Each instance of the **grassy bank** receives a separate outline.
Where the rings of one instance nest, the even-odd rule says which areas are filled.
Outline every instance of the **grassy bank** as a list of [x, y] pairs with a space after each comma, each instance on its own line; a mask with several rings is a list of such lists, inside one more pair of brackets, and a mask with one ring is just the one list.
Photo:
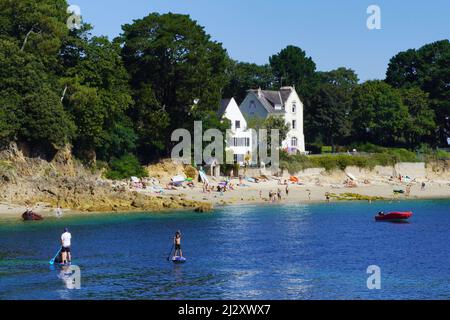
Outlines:
[[355, 154], [357, 155], [344, 154], [312, 155], [308, 156], [304, 155], [289, 155], [283, 152], [280, 156], [280, 164], [282, 169], [294, 174], [302, 170], [310, 168], [324, 168], [328, 171], [339, 169], [342, 170], [349, 166], [355, 166], [360, 168], [373, 169], [376, 165], [385, 166], [390, 166], [400, 162], [419, 162], [421, 161], [415, 153], [404, 149], [386, 149], [381, 152], [366, 154]]

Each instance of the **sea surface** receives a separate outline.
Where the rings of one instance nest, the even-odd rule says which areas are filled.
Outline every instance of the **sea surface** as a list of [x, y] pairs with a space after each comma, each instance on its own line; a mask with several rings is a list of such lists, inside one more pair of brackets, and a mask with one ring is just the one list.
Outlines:
[[[0, 299], [271, 299], [450, 299], [450, 200], [396, 202], [308, 204], [272, 206], [240, 206], [220, 208], [210, 215], [185, 212], [154, 214], [145, 213], [92, 215], [47, 219], [41, 222], [22, 222], [0, 219]], [[80, 289], [68, 289], [70, 281], [64, 280], [63, 273], [67, 272], [58, 267], [51, 267], [48, 262], [55, 255], [60, 243], [59, 239], [64, 227], [69, 227], [73, 238], [73, 263], [80, 268], [81, 276]], [[182, 232], [182, 248], [188, 263], [179, 266], [167, 261], [173, 234], [179, 228]], [[414, 215], [409, 223], [398, 224], [373, 221], [377, 211], [413, 211]], [[378, 266], [380, 270], [380, 289], [368, 289], [368, 266]]]

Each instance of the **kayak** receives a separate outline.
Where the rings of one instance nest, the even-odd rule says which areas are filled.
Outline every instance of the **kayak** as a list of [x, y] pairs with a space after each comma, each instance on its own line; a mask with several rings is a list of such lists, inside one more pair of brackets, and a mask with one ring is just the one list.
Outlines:
[[382, 221], [399, 222], [403, 222], [409, 219], [413, 214], [412, 212], [392, 212], [390, 213], [377, 215], [375, 218], [376, 221]]
[[184, 263], [186, 262], [186, 258], [177, 256], [176, 257], [172, 257], [172, 262], [177, 263]]

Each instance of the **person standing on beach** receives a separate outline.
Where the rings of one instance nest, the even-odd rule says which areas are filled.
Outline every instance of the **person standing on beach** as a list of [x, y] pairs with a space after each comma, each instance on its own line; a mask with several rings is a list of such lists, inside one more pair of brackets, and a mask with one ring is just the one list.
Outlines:
[[278, 187], [278, 189], [277, 194], [279, 202], [280, 201], [282, 200], [281, 191]]
[[286, 190], [285, 188], [286, 196], [287, 198], [289, 194], [289, 186], [290, 185], [286, 184]]
[[58, 205], [57, 209], [56, 210], [56, 215], [58, 218], [62, 217], [62, 208]]
[[174, 257], [178, 256], [177, 255], [177, 252], [179, 252], [179, 256], [182, 258], [183, 257], [181, 247], [181, 231], [179, 230], [175, 233], [174, 240], [174, 248], [175, 246]]
[[61, 236], [61, 242], [62, 246], [61, 250], [62, 256], [62, 263], [65, 264], [70, 264], [71, 262], [71, 235], [69, 232], [68, 228], [64, 228], [64, 232]]

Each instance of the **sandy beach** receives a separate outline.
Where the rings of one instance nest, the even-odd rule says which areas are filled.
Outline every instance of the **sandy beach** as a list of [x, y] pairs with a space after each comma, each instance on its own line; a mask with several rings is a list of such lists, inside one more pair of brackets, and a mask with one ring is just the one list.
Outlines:
[[[450, 198], [450, 183], [444, 181], [440, 183], [436, 182], [427, 182], [423, 190], [420, 183], [412, 183], [409, 196], [405, 194], [394, 194], [393, 190], [407, 190], [407, 184], [398, 182], [394, 183], [382, 183], [352, 187], [353, 188], [335, 185], [324, 186], [312, 184], [314, 183], [301, 185], [290, 183], [288, 185], [289, 194], [286, 196], [286, 185], [280, 184], [275, 180], [257, 183], [245, 183], [245, 186], [237, 186], [239, 179], [233, 179], [234, 189], [223, 192], [213, 191], [205, 194], [200, 183], [195, 184], [195, 188], [185, 187], [181, 187], [176, 190], [165, 190], [161, 197], [173, 198], [175, 197], [202, 202], [212, 203], [214, 207], [230, 205], [244, 205], [269, 203], [274, 205], [279, 204], [309, 203], [326, 202], [326, 194], [337, 195], [337, 196], [348, 193], [369, 197], [381, 197], [386, 200], [393, 200], [397, 201], [419, 199], [439, 199]], [[26, 207], [18, 205], [13, 205], [6, 203], [0, 203], [0, 217], [8, 219], [20, 219], [21, 214], [25, 211]], [[38, 203], [33, 206], [33, 210], [46, 217], [55, 217], [56, 213], [55, 209], [44, 203]], [[279, 188], [282, 196], [281, 200], [269, 201], [269, 192], [278, 192]], [[64, 209], [64, 216], [84, 213], [68, 209]], [[331, 196], [329, 202], [343, 201]], [[145, 194], [152, 194], [144, 190], [140, 190]], [[88, 214], [95, 214], [93, 211]]]
[[[216, 205], [250, 204], [269, 203], [269, 191], [276, 192], [280, 189], [282, 196], [282, 200], [274, 203], [294, 203], [325, 202], [327, 193], [337, 195], [347, 193], [352, 193], [370, 197], [381, 197], [388, 200], [427, 199], [450, 198], [450, 184], [442, 183], [427, 183], [425, 189], [422, 189], [420, 184], [412, 184], [409, 196], [405, 194], [394, 194], [393, 190], [406, 190], [406, 184], [399, 184], [395, 185], [387, 184], [372, 185], [355, 187], [351, 188], [331, 186], [302, 185], [288, 184], [289, 194], [286, 196], [286, 185], [279, 185], [277, 181], [269, 181], [256, 184], [246, 184], [249, 186], [241, 187], [237, 186], [234, 190], [220, 193], [220, 192], [203, 193], [201, 188], [183, 189], [180, 191], [166, 191], [166, 194], [182, 196], [192, 200], [211, 202]], [[329, 201], [339, 201], [332, 198]], [[237, 179], [232, 181], [237, 183]]]

